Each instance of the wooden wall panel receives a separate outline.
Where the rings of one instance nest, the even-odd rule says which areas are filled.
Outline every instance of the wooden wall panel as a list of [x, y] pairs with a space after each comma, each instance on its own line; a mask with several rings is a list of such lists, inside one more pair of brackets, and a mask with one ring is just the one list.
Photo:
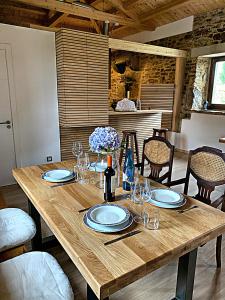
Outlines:
[[165, 127], [171, 130], [172, 128], [172, 122], [173, 112], [172, 114], [174, 100], [174, 96], [175, 88], [174, 84], [143, 84], [141, 87], [141, 97], [142, 109], [160, 109], [171, 110], [171, 113], [163, 113], [162, 116], [162, 122], [160, 126], [161, 127]]
[[58, 89], [60, 126], [65, 127], [75, 127], [108, 125], [108, 37], [86, 32], [82, 32], [69, 29], [62, 29], [56, 33], [57, 72]]

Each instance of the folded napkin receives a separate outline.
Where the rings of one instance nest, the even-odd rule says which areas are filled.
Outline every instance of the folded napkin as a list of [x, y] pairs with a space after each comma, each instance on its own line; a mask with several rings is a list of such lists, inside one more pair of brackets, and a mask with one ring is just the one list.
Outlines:
[[124, 100], [118, 101], [116, 108], [116, 111], [137, 111], [135, 104], [135, 103], [127, 98], [122, 99]]

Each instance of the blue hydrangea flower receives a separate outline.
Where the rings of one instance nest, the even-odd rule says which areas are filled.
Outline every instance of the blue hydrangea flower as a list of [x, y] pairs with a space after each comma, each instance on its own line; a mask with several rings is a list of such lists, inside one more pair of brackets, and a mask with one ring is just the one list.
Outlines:
[[89, 143], [91, 151], [99, 153], [104, 151], [107, 152], [111, 152], [117, 150], [120, 146], [120, 140], [119, 136], [117, 132], [114, 128], [110, 127], [97, 127], [91, 135], [90, 135], [89, 139]]

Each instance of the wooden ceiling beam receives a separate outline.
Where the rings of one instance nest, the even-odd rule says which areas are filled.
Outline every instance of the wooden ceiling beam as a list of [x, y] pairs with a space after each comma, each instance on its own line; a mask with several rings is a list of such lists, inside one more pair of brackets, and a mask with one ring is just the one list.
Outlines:
[[127, 0], [124, 4], [124, 8], [126, 9], [130, 9], [133, 5], [137, 4], [140, 0]]
[[109, 38], [109, 48], [117, 50], [121, 50], [134, 52], [141, 53], [157, 55], [169, 57], [181, 57], [185, 58], [187, 56], [187, 52], [183, 50], [176, 49], [158, 46], [133, 42], [122, 40], [117, 39]]
[[113, 7], [114, 7], [119, 11], [121, 12], [128, 17], [138, 22], [139, 24], [138, 18], [136, 14], [124, 8], [123, 4], [121, 0], [109, 0], [109, 1]]
[[87, 18], [96, 20], [105, 21], [107, 20], [112, 23], [118, 23], [122, 25], [130, 26], [131, 27], [135, 27], [137, 26], [136, 22], [129, 18], [122, 16], [115, 15], [100, 11], [93, 8], [86, 8], [67, 3], [62, 2], [54, 0], [17, 0], [17, 2], [22, 3], [29, 5], [43, 8], [51, 10], [55, 10], [64, 13]]
[[57, 27], [57, 25], [64, 21], [67, 16], [68, 18], [69, 14], [64, 13], [60, 13], [56, 12], [54, 16], [50, 19], [49, 19], [48, 23], [48, 27]]

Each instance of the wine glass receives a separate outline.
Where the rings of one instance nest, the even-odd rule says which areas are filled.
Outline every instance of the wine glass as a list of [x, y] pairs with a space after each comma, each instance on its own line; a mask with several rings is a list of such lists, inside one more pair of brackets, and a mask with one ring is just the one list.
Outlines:
[[149, 178], [145, 178], [144, 180], [143, 191], [143, 198], [145, 202], [147, 202], [151, 196], [151, 189], [150, 180]]
[[134, 189], [132, 194], [132, 198], [133, 202], [135, 205], [136, 210], [137, 214], [134, 218], [134, 221], [137, 223], [143, 223], [143, 216], [142, 218], [143, 210], [144, 199], [143, 196], [143, 186], [139, 183], [138, 182], [134, 185]]
[[77, 142], [73, 142], [72, 148], [72, 152], [75, 157], [77, 157], [77, 161], [79, 157], [79, 156], [83, 154], [83, 147], [81, 142], [79, 141], [75, 141]]

